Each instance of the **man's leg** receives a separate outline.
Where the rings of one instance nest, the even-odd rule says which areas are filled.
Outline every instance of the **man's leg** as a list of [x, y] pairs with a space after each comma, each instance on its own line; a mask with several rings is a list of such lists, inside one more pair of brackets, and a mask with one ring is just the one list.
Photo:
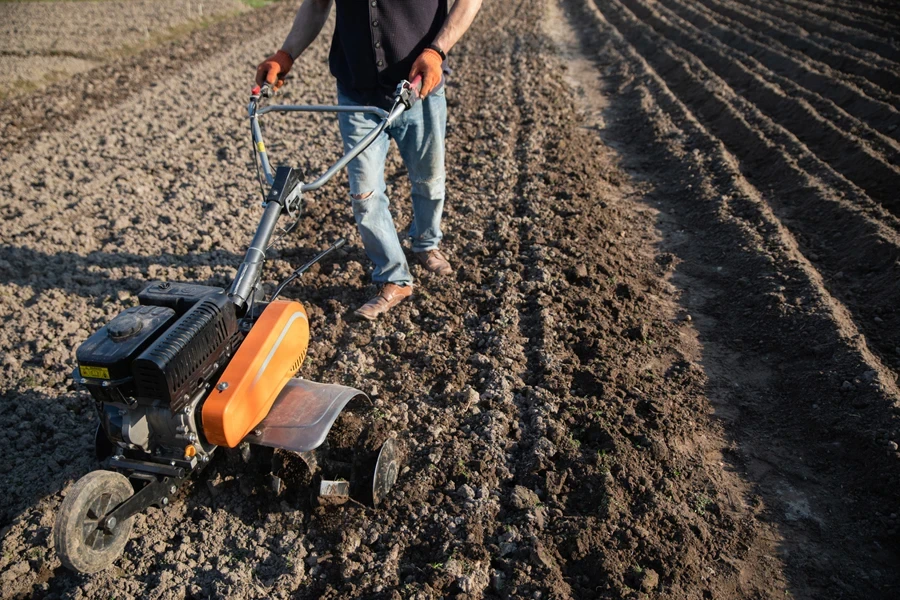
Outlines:
[[[389, 206], [384, 177], [385, 160], [389, 147], [389, 137], [383, 133], [360, 155], [348, 164], [348, 173], [353, 213], [367, 254], [375, 266], [372, 277], [376, 283], [391, 283], [402, 286], [412, 285], [412, 278], [396, 230]], [[360, 142], [378, 123], [375, 117], [358, 113], [339, 113], [339, 123], [345, 152]], [[340, 104], [358, 104], [339, 92], [338, 97]]]
[[396, 142], [409, 173], [412, 189], [413, 220], [409, 232], [414, 253], [422, 253], [437, 249], [442, 238], [440, 226], [445, 198], [445, 173], [444, 164], [447, 109], [443, 85], [439, 90], [431, 94], [402, 116], [398, 123], [390, 128], [389, 133]]

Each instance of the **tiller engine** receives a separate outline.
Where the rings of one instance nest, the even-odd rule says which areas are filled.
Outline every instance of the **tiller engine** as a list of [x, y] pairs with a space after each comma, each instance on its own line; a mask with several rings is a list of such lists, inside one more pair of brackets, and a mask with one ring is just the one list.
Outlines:
[[[318, 501], [339, 504], [354, 494], [377, 506], [397, 479], [400, 455], [396, 438], [388, 437], [369, 459], [370, 473], [358, 474], [357, 462], [343, 463], [323, 458], [324, 442], [336, 419], [352, 399], [369, 400], [359, 389], [295, 378], [305, 359], [309, 340], [309, 322], [303, 304], [278, 298], [287, 285], [314, 264], [344, 244], [343, 238], [293, 273], [266, 302], [260, 279], [265, 256], [281, 216], [300, 219], [302, 193], [318, 189], [365, 149], [390, 123], [415, 104], [421, 84], [418, 80], [400, 83], [391, 112], [367, 106], [318, 106], [280, 105], [260, 106], [261, 100], [272, 96], [270, 87], [254, 88], [248, 108], [255, 156], [268, 187], [261, 221], [230, 289], [187, 283], [153, 282], [138, 294], [139, 306], [124, 310], [82, 344], [76, 351], [75, 380], [90, 392], [99, 418], [94, 446], [105, 468], [86, 474], [68, 491], [57, 518], [53, 533], [56, 550], [65, 567], [87, 574], [108, 567], [122, 552], [131, 532], [134, 515], [151, 505], [167, 506], [187, 479], [207, 465], [218, 447], [246, 449], [253, 444], [298, 454], [316, 476]], [[267, 112], [364, 112], [378, 115], [382, 122], [316, 180], [305, 184], [291, 167], [270, 168], [258, 119]], [[323, 466], [338, 464], [338, 476], [330, 478]], [[271, 478], [277, 489], [282, 483], [275, 473]]]

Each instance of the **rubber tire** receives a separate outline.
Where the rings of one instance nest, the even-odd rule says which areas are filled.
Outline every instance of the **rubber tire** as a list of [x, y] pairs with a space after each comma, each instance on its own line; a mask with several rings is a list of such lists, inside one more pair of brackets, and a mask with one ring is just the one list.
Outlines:
[[110, 506], [115, 507], [135, 493], [127, 477], [117, 472], [99, 470], [89, 473], [76, 482], [68, 492], [60, 508], [53, 530], [54, 547], [63, 565], [76, 572], [87, 574], [97, 572], [111, 565], [122, 553], [131, 533], [134, 516], [116, 525], [112, 542], [105, 548], [96, 550], [85, 545], [83, 535], [83, 524], [88, 511], [92, 504], [104, 494], [109, 493], [111, 498]]

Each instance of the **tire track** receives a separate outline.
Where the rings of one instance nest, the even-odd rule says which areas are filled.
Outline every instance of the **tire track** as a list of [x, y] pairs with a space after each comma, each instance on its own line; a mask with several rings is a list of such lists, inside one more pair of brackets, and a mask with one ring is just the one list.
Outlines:
[[893, 64], [887, 64], [870, 54], [863, 57], [855, 56], [851, 49], [828, 47], [814, 40], [782, 27], [775, 20], [762, 17], [752, 11], [734, 4], [725, 4], [717, 0], [699, 0], [703, 5], [715, 12], [739, 22], [748, 28], [774, 40], [815, 60], [823, 62], [837, 70], [862, 76], [889, 93], [900, 88], [900, 79]]
[[[659, 34], [677, 46], [690, 52], [734, 90], [749, 101], [768, 117], [794, 135], [812, 152], [866, 192], [871, 197], [890, 208], [900, 185], [900, 169], [893, 165], [899, 164], [897, 148], [844, 113], [826, 105], [821, 107], [829, 111], [827, 119], [810, 104], [810, 100], [819, 104], [814, 97], [798, 99], [798, 89], [782, 78], [779, 82], [770, 71], [740, 53], [731, 52], [720, 42], [689, 26], [685, 27], [680, 18], [661, 7], [664, 14], [640, 0], [625, 0], [625, 4], [638, 18], [647, 23]], [[858, 139], [860, 135], [866, 136], [865, 140]]]
[[682, 0], [661, 0], [668, 8], [698, 28], [714, 36], [722, 42], [758, 60], [768, 68], [815, 94], [831, 100], [839, 107], [866, 123], [884, 135], [900, 142], [900, 110], [900, 97], [886, 93], [862, 78], [850, 77], [823, 63], [811, 61], [803, 55], [773, 40], [754, 32], [737, 22], [693, 3], [686, 3]]

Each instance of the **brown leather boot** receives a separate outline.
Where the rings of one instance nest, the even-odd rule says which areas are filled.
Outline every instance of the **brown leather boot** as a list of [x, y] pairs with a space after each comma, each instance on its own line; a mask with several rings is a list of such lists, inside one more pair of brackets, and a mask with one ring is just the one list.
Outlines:
[[396, 305], [404, 299], [412, 295], [412, 285], [401, 286], [391, 283], [387, 283], [381, 289], [378, 294], [364, 305], [354, 312], [359, 317], [368, 320], [374, 320], [380, 315]]
[[443, 276], [450, 275], [453, 271], [451, 265], [438, 248], [421, 252], [414, 252], [415, 256], [422, 266], [427, 270], [438, 275]]

